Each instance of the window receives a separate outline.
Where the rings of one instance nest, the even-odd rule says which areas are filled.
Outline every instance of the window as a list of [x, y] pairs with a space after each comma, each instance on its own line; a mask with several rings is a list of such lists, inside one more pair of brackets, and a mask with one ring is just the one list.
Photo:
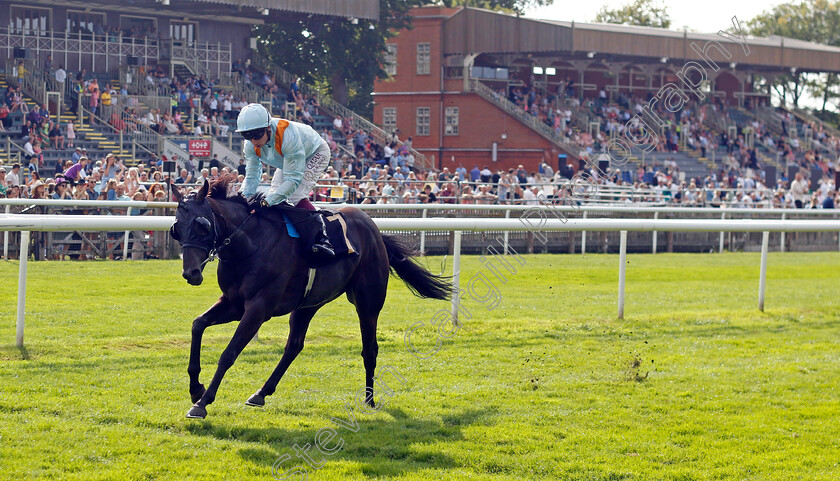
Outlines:
[[157, 37], [157, 22], [155, 18], [124, 15], [120, 15], [120, 28], [125, 36], [138, 38], [149, 37]]
[[386, 132], [393, 132], [396, 128], [396, 117], [397, 109], [394, 107], [384, 107], [383, 110], [383, 127]]
[[51, 22], [51, 9], [19, 6], [11, 6], [10, 13], [11, 13], [9, 29], [11, 33], [26, 35], [39, 35], [46, 36], [52, 27]]
[[417, 43], [417, 75], [426, 75], [430, 74], [430, 43]]
[[185, 42], [189, 45], [192, 45], [197, 39], [197, 24], [194, 22], [170, 21], [170, 37], [174, 40], [180, 40]]
[[104, 30], [105, 20], [105, 13], [95, 13], [69, 10], [67, 14], [67, 21], [65, 31], [70, 34], [75, 34], [82, 33], [89, 34], [94, 33], [94, 25], [97, 25]]
[[445, 112], [445, 135], [449, 135], [454, 136], [459, 135], [459, 107], [446, 107]]
[[386, 44], [386, 52], [384, 57], [385, 69], [386, 73], [390, 76], [393, 76], [397, 74], [397, 44]]
[[430, 107], [418, 107], [416, 110], [416, 135], [421, 136], [426, 136], [430, 135]]

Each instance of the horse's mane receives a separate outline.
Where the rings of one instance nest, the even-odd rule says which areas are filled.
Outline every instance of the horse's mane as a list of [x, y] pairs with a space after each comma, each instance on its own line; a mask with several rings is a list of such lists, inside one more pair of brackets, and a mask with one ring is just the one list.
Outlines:
[[239, 178], [233, 174], [226, 174], [214, 180], [210, 181], [210, 184], [208, 196], [214, 199], [231, 201], [242, 205], [245, 207], [249, 207], [249, 201], [242, 194], [237, 191], [232, 191], [231, 184], [235, 183]]

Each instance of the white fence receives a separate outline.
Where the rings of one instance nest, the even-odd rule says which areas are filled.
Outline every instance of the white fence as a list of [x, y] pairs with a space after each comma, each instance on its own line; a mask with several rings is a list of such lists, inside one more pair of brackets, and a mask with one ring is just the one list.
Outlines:
[[[554, 212], [557, 216], [580, 212], [585, 220], [594, 213], [653, 214], [653, 219], [657, 220], [660, 214], [679, 214], [708, 215], [718, 217], [723, 220], [749, 216], [774, 217], [784, 221], [790, 216], [840, 219], [840, 209], [789, 209], [689, 207], [656, 206], [598, 205], [571, 206], [567, 205], [479, 205], [437, 204], [325, 204], [315, 203], [333, 209], [350, 206], [369, 211], [419, 211], [424, 219], [436, 213], [457, 212], [461, 214], [473, 213], [484, 217], [487, 212], [505, 212], [505, 218], [510, 218], [512, 212], [520, 216], [524, 212], [536, 209]], [[57, 207], [121, 208], [147, 209], [152, 208], [174, 208], [178, 205], [172, 202], [106, 201], [31, 199], [0, 199], [0, 206], [6, 206], [5, 213], [10, 213], [9, 206], [26, 206], [33, 205]], [[580, 254], [587, 254], [587, 230], [582, 230], [581, 235]], [[657, 231], [652, 231], [651, 242], [651, 252], [656, 254], [658, 250], [658, 240]], [[426, 251], [426, 230], [420, 230], [420, 251]], [[720, 230], [718, 249], [719, 254], [724, 251], [724, 238], [725, 230]], [[779, 250], [785, 252], [785, 231], [781, 231]], [[8, 259], [8, 234], [5, 234], [3, 256]], [[128, 239], [126, 235], [123, 247], [123, 257], [125, 260], [128, 246]], [[504, 231], [504, 242], [507, 247], [508, 231]], [[840, 249], [840, 236], [838, 236], [838, 249]], [[717, 230], [705, 230], [705, 232], [714, 232]], [[736, 230], [728, 232], [746, 232]]]
[[[550, 231], [620, 231], [619, 277], [618, 290], [618, 317], [623, 319], [626, 264], [627, 231], [681, 231], [685, 232], [714, 231], [763, 232], [758, 300], [759, 310], [763, 311], [769, 236], [769, 232], [840, 232], [840, 220], [766, 220], [744, 219], [735, 220], [699, 219], [567, 219], [549, 218], [545, 209], [536, 208], [524, 213], [519, 219], [443, 218], [409, 219], [378, 218], [374, 220], [381, 231], [455, 231], [453, 272], [454, 276], [452, 307], [452, 315], [457, 323], [459, 289], [461, 233], [465, 231], [503, 232], [518, 231], [530, 231], [536, 235]], [[174, 222], [174, 216], [118, 216], [28, 215], [2, 215], [0, 219], [0, 231], [21, 231], [21, 250], [19, 270], [16, 341], [18, 346], [23, 346], [26, 281], [29, 231], [49, 231], [72, 230], [88, 231], [139, 230], [168, 230]]]

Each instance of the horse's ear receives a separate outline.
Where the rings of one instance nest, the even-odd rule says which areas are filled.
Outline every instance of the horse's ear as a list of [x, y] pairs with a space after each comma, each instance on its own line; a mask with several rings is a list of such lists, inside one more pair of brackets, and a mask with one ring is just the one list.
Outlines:
[[170, 184], [171, 186], [171, 192], [176, 201], [180, 203], [183, 199], [183, 194], [181, 190], [174, 184]]
[[203, 202], [208, 193], [209, 189], [209, 181], [205, 181], [200, 189], [197, 194], [196, 199], [197, 202]]
[[183, 194], [181, 190], [177, 186], [177, 185], [172, 182], [171, 178], [167, 178], [165, 183], [169, 186], [170, 191], [175, 200], [180, 203], [183, 198]]

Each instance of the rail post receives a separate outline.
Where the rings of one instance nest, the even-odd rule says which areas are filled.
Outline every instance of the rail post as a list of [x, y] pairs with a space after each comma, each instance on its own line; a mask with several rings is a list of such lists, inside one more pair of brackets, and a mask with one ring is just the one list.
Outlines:
[[620, 259], [619, 274], [618, 297], [618, 318], [623, 320], [624, 316], [625, 285], [626, 269], [626, 255], [627, 231], [623, 230], [620, 233]]
[[767, 260], [769, 243], [769, 232], [765, 230], [762, 234], [762, 246], [761, 255], [760, 276], [759, 287], [758, 306], [760, 311], [764, 313], [764, 304], [766, 281]]
[[[652, 239], [652, 254], [656, 254], [657, 252], [657, 240], [658, 242], [657, 235], [657, 231], [653, 231], [652, 234], [653, 234]], [[654, 220], [658, 219], [658, 212], [654, 212]]]
[[[6, 261], [7, 260], [9, 259], [8, 254], [9, 232], [8, 231], [4, 231], [4, 238], [3, 257]], [[7, 216], [10, 212], [10, 205], [6, 205], [5, 209], [5, 213]]]
[[[581, 254], [584, 255], [586, 251], [586, 231], [582, 231], [581, 234]], [[587, 211], [583, 211], [583, 219], [587, 219]]]
[[25, 318], [25, 308], [26, 288], [27, 272], [28, 254], [30, 235], [30, 231], [21, 231], [21, 240], [19, 266], [19, 275], [18, 296], [17, 309], [16, 332], [16, 344], [19, 348], [23, 346]]
[[461, 242], [462, 238], [462, 231], [454, 231], [455, 236], [453, 253], [454, 257], [453, 264], [453, 276], [452, 311], [453, 323], [457, 326], [461, 326], [458, 317], [458, 309], [460, 293], [459, 281], [460, 273]]
[[[504, 252], [506, 256], [509, 250], [508, 248], [509, 242], [509, 231], [505, 231], [504, 234], [503, 238], [504, 242]], [[510, 210], [508, 209], [505, 214], [505, 218], [508, 219], [510, 218]]]
[[[127, 260], [128, 243], [129, 241], [130, 231], [126, 230], [124, 235], [123, 250], [123, 261]], [[132, 208], [128, 207], [126, 212], [126, 216], [131, 216], [131, 212]]]
[[[420, 250], [421, 254], [425, 255], [425, 243], [426, 231], [421, 231], [420, 236]], [[427, 215], [428, 209], [423, 209], [422, 212], [422, 218], [426, 219]]]

